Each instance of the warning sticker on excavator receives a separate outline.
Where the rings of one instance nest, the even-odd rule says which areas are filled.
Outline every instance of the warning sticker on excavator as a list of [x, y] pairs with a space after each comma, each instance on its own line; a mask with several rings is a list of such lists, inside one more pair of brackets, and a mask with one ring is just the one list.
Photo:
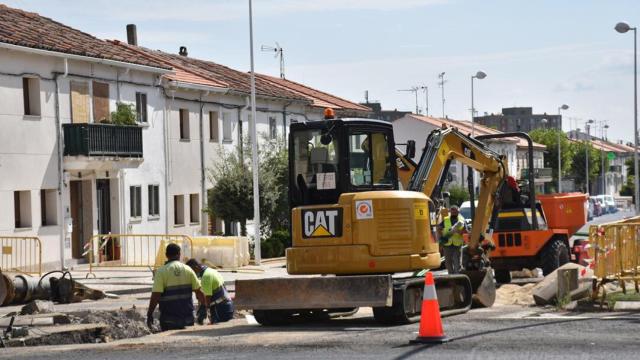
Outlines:
[[356, 218], [360, 220], [371, 219], [375, 218], [374, 217], [373, 210], [373, 205], [371, 200], [358, 200], [355, 205], [356, 211]]
[[427, 204], [423, 204], [421, 203], [419, 204], [414, 204], [414, 216], [415, 220], [427, 220], [429, 215], [428, 211]]
[[338, 237], [342, 236], [342, 208], [330, 208], [328, 209], [320, 209], [302, 210], [302, 222], [303, 238], [309, 238]]

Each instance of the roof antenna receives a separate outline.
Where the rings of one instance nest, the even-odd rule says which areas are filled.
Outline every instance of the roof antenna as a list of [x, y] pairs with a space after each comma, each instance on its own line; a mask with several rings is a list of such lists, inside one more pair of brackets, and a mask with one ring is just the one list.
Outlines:
[[265, 51], [266, 52], [271, 51], [275, 52], [274, 57], [279, 57], [280, 59], [280, 77], [281, 79], [285, 79], [284, 63], [283, 48], [276, 41], [276, 46], [274, 47], [266, 45], [262, 45], [261, 47], [261, 51]]
[[404, 89], [398, 90], [396, 91], [405, 92], [413, 92], [415, 96], [416, 114], [416, 115], [420, 115], [420, 112], [418, 104], [418, 98], [417, 94], [420, 89], [419, 87], [415, 86], [408, 89]]

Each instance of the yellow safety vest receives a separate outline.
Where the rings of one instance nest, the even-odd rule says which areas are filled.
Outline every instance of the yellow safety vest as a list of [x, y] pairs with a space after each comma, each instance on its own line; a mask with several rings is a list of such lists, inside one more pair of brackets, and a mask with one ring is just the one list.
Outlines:
[[[447, 246], [463, 246], [464, 242], [462, 234], [454, 233], [449, 237], [447, 241], [444, 245]], [[444, 218], [444, 225], [443, 234], [446, 234], [453, 226], [450, 215]], [[465, 219], [461, 216], [463, 215], [458, 214], [457, 219], [463, 223], [464, 223]]]

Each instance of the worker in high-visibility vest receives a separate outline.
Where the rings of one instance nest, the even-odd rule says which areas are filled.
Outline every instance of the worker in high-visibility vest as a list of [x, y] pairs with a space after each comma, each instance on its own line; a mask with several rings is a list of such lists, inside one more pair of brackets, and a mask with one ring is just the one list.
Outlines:
[[162, 331], [177, 329], [184, 329], [185, 327], [194, 325], [193, 306], [192, 292], [195, 293], [199, 303], [204, 307], [205, 301], [205, 296], [201, 290], [201, 284], [193, 270], [188, 266], [180, 262], [181, 250], [179, 245], [171, 243], [167, 245], [165, 254], [168, 259], [166, 263], [155, 272], [154, 281], [147, 314], [147, 325], [152, 329], [154, 324], [154, 311], [157, 305], [160, 304], [160, 326]]
[[234, 312], [233, 302], [224, 284], [224, 279], [221, 274], [217, 271], [200, 263], [195, 259], [190, 259], [186, 264], [192, 269], [201, 280], [202, 290], [205, 296], [205, 306], [201, 306], [197, 312], [197, 322], [202, 325], [207, 315], [207, 309], [209, 309], [210, 319], [211, 323], [216, 323], [229, 321], [233, 318]]
[[462, 235], [466, 230], [465, 220], [463, 216], [459, 214], [459, 208], [455, 205], [450, 207], [449, 215], [444, 217], [442, 222], [438, 225], [438, 232], [440, 243], [443, 247], [443, 251], [445, 258], [445, 264], [449, 274], [455, 274], [460, 272], [462, 268], [462, 263], [461, 249], [464, 244], [463, 235]]

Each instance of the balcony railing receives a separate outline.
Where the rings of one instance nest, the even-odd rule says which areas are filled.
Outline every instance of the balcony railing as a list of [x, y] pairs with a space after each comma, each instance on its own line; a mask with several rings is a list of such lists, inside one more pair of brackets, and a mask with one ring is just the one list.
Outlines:
[[[551, 178], [553, 174], [553, 169], [549, 168], [534, 168], [533, 171], [534, 178]], [[529, 169], [526, 169], [526, 168], [521, 170], [521, 178], [527, 178], [529, 175]]]
[[64, 156], [101, 156], [128, 157], [139, 158], [143, 157], [142, 128], [137, 126], [128, 126], [105, 124], [63, 124], [64, 140]]

